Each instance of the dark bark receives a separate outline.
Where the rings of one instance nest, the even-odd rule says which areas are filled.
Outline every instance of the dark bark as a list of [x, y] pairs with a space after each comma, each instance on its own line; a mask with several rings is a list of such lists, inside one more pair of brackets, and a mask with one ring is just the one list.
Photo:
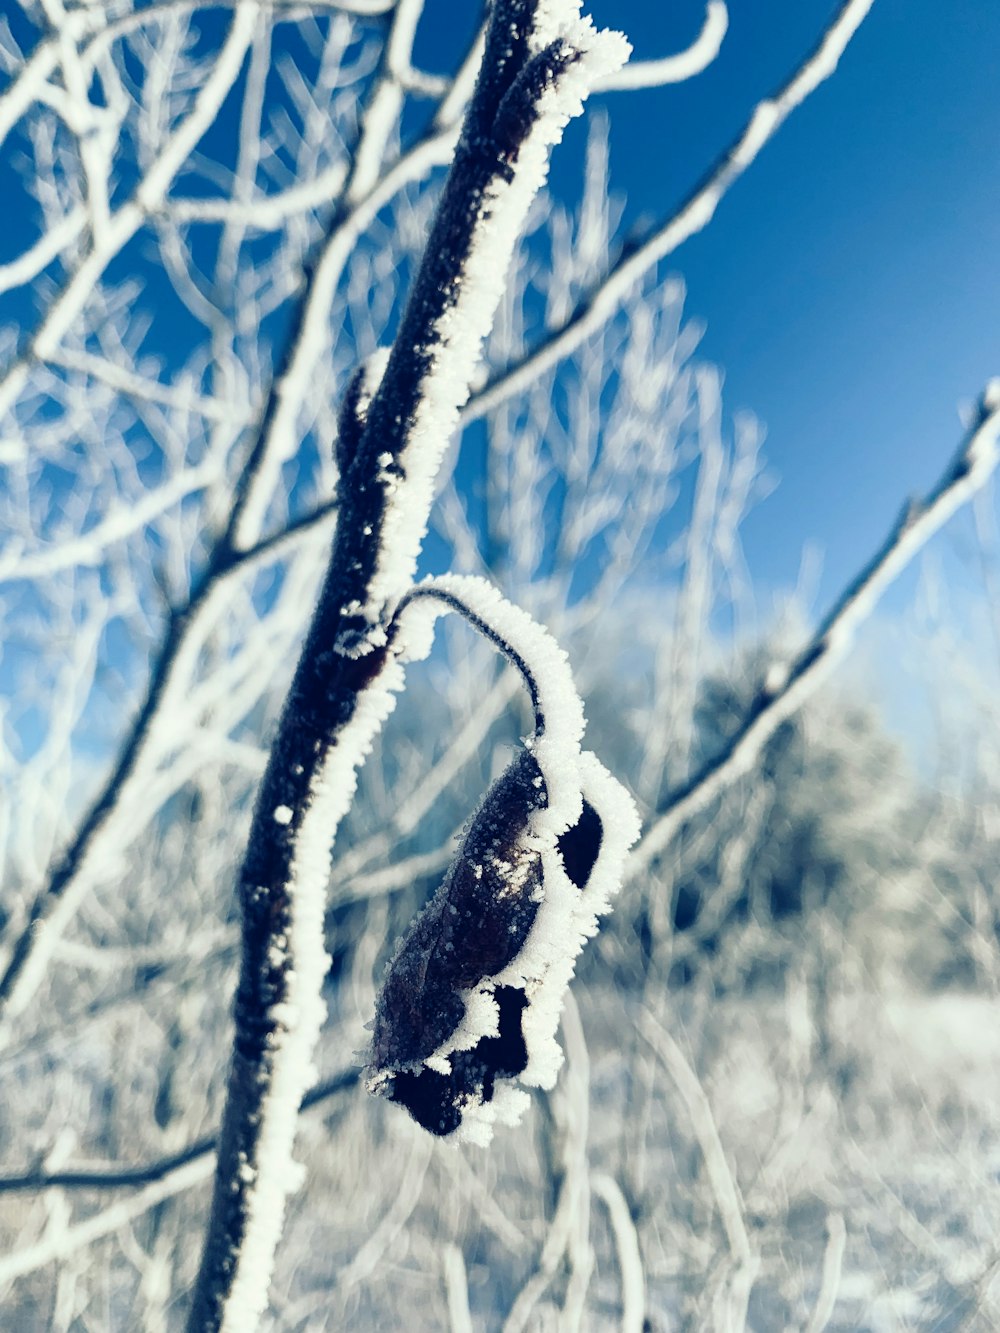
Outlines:
[[[488, 189], [497, 178], [508, 179], [521, 142], [535, 123], [530, 105], [568, 57], [551, 47], [533, 69], [527, 46], [536, 0], [498, 0], [492, 15], [481, 72], [415, 283], [384, 375], [342, 477], [338, 524], [329, 568], [281, 718], [258, 797], [240, 881], [243, 951], [235, 1011], [234, 1053], [222, 1126], [210, 1224], [189, 1320], [191, 1333], [217, 1329], [222, 1321], [238, 1255], [245, 1236], [254, 1176], [257, 1154], [263, 1107], [273, 1077], [274, 1043], [279, 1034], [273, 1007], [285, 999], [295, 960], [287, 948], [273, 949], [274, 941], [287, 938], [291, 912], [289, 877], [302, 817], [314, 777], [354, 714], [360, 697], [384, 669], [387, 650], [372, 633], [381, 608], [346, 615], [343, 607], [367, 607], [382, 544], [389, 486], [406, 486], [404, 454], [414, 416], [423, 396], [436, 348], [435, 325], [460, 294], [463, 273]], [[294, 812], [288, 825], [276, 825], [272, 812], [281, 805]], [[502, 143], [496, 139], [497, 116], [503, 105]]]

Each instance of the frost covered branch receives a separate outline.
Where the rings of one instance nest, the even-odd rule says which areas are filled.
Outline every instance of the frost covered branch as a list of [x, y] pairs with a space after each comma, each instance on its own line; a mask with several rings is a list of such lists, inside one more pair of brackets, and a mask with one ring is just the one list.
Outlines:
[[310, 1079], [311, 1058], [324, 1014], [320, 991], [327, 964], [323, 943], [324, 900], [331, 844], [353, 792], [357, 771], [401, 684], [401, 668], [389, 652], [384, 614], [409, 586], [426, 524], [437, 468], [464, 403], [520, 228], [546, 173], [548, 151], [597, 78], [620, 65], [628, 51], [623, 38], [595, 32], [570, 3], [547, 5], [501, 0], [492, 13], [481, 71], [397, 339], [385, 365], [373, 368], [350, 459], [343, 459], [342, 496], [332, 557], [258, 796], [241, 882], [243, 957], [236, 1006], [236, 1032], [208, 1236], [188, 1326], [192, 1329], [252, 1329], [264, 1307], [287, 1195], [297, 1182], [292, 1152], [298, 1108]]
[[[354, 174], [346, 180], [349, 194], [307, 269], [309, 276], [297, 305], [283, 364], [275, 374], [247, 444], [247, 454], [230, 501], [226, 521], [187, 600], [172, 609], [169, 627], [150, 670], [146, 695], [121, 746], [118, 762], [33, 902], [24, 929], [12, 947], [0, 978], [0, 1015], [15, 1016], [23, 1011], [42, 981], [52, 949], [89, 889], [85, 870], [99, 838], [113, 847], [116, 835], [114, 824], [129, 807], [129, 795], [149, 753], [170, 687], [218, 610], [220, 584], [252, 562], [331, 515], [329, 502], [280, 532], [261, 536], [264, 513], [281, 466], [294, 450], [296, 424], [316, 363], [327, 345], [326, 331], [333, 294], [351, 251], [364, 229], [400, 188], [440, 161], [453, 145], [454, 129], [447, 124], [419, 140], [406, 154], [356, 198]], [[0, 577], [27, 578], [85, 559], [97, 563], [104, 540], [116, 540], [150, 520], [160, 500], [167, 508], [217, 475], [221, 465], [210, 457], [203, 466], [178, 479], [159, 497], [151, 494], [125, 514], [107, 517], [81, 540], [39, 553], [20, 553], [0, 563]], [[189, 147], [217, 108], [219, 96], [208, 83], [188, 121], [195, 130], [175, 132], [171, 142]], [[213, 85], [224, 91], [249, 41], [245, 23], [230, 39], [235, 56], [218, 62]], [[93, 271], [85, 282], [74, 279], [75, 309], [86, 298]], [[180, 151], [171, 149], [175, 171], [184, 157]], [[224, 419], [232, 422], [235, 414], [217, 406]], [[119, 387], [123, 372], [113, 367]], [[380, 134], [389, 130], [383, 118]]]
[[463, 416], [466, 421], [478, 419], [512, 397], [522, 393], [545, 372], [575, 350], [591, 334], [614, 315], [643, 275], [709, 223], [723, 197], [755, 160], [789, 115], [834, 72], [844, 51], [872, 7], [874, 0], [846, 0], [815, 50], [782, 88], [757, 105], [740, 136], [677, 211], [658, 224], [642, 243], [623, 252], [613, 267], [594, 285], [571, 316], [526, 355], [497, 374], [473, 396]]
[[[202, 1184], [211, 1174], [219, 1137], [212, 1133], [183, 1149], [146, 1165], [102, 1170], [69, 1170], [24, 1173], [20, 1176], [0, 1177], [0, 1194], [54, 1191], [102, 1192], [107, 1190], [136, 1189], [139, 1193], [118, 1201], [75, 1224], [51, 1229], [37, 1242], [13, 1249], [0, 1259], [0, 1285], [12, 1282], [52, 1263], [56, 1263], [122, 1229], [168, 1200]], [[302, 1098], [302, 1112], [325, 1105], [358, 1083], [357, 1071], [352, 1070], [317, 1085]]]
[[[127, 1166], [29, 1171], [14, 1175], [0, 1176], [0, 1194], [31, 1192], [54, 1189], [89, 1191], [135, 1188], [163, 1180], [194, 1161], [214, 1155], [218, 1144], [218, 1134], [204, 1136], [182, 1149], [151, 1162]], [[301, 1108], [303, 1112], [324, 1104], [357, 1085], [360, 1073], [353, 1069], [323, 1081], [308, 1091], [302, 1099]]]
[[616, 1244], [622, 1294], [622, 1333], [641, 1333], [645, 1322], [646, 1301], [645, 1278], [638, 1234], [626, 1200], [616, 1179], [604, 1173], [594, 1173], [591, 1178], [591, 1189], [594, 1195], [601, 1200], [607, 1209]]
[[214, 119], [237, 78], [251, 42], [255, 18], [255, 6], [244, 0], [236, 6], [230, 30], [216, 63], [195, 100], [190, 114], [178, 125], [164, 145], [157, 160], [150, 165], [131, 198], [121, 205], [93, 235], [93, 242], [63, 288], [0, 381], [0, 419], [6, 414], [25, 385], [34, 361], [43, 361], [57, 350], [64, 335], [81, 312], [97, 280], [126, 245], [133, 239], [150, 213], [159, 208], [175, 176]]
[[[837, 979], [854, 961], [830, 919], [845, 898], [911, 897], [949, 943], [966, 931], [973, 968], [997, 989], [992, 803], [980, 802], [953, 853], [954, 801], [938, 792], [929, 830], [896, 826], [897, 763], [822, 710], [768, 738], [828, 670], [883, 588], [885, 571], [941, 522], [955, 487], [981, 483], [995, 433], [903, 522], [803, 655], [772, 670], [756, 699], [716, 684], [713, 631], [752, 602], [738, 531], [765, 483], [757, 424], [725, 415], [719, 371], [700, 360], [680, 281], [637, 279], [701, 224], [788, 113], [829, 71], [867, 6], [845, 5], [820, 47], [683, 206], [627, 255], [601, 116], [592, 119], [579, 205], [543, 196], [504, 275], [547, 107], [582, 71], [551, 30], [509, 61], [494, 37], [478, 94], [486, 4], [462, 10], [467, 51], [443, 74], [419, 31], [421, 2], [126, 0], [74, 8], [47, 0], [0, 20], [0, 137], [23, 219], [0, 263], [0, 364], [15, 376], [0, 430], [0, 605], [6, 622], [0, 702], [0, 1035], [4, 1123], [17, 1126], [19, 1174], [0, 1177], [3, 1304], [15, 1322], [102, 1326], [111, 1316], [162, 1333], [191, 1291], [231, 1049], [227, 1009], [241, 942], [234, 883], [247, 913], [232, 1083], [201, 1295], [204, 1318], [244, 1332], [263, 1303], [279, 1229], [272, 1323], [349, 1326], [362, 1301], [382, 1328], [408, 1327], [416, 1295], [435, 1324], [581, 1327], [616, 1313], [629, 1331], [667, 1307], [692, 1324], [743, 1327], [752, 1283], [755, 1309], [794, 1288], [783, 1323], [848, 1322], [870, 1235], [892, 1261], [858, 1189], [821, 1195], [804, 1230], [777, 1214], [799, 1208], [798, 1143], [822, 1120], [845, 998]], [[613, 823], [619, 862], [630, 811], [602, 820], [597, 761], [580, 750], [584, 697], [592, 745], [655, 814], [623, 895], [562, 1018], [567, 1069], [534, 1103], [523, 1134], [501, 1133], [489, 1154], [438, 1149], [423, 1128], [479, 1140], [560, 1062], [552, 1028], [571, 953], [592, 925], [595, 823]], [[796, 886], [822, 900], [768, 931], [769, 866], [799, 857], [800, 803], [834, 849], [858, 840], [849, 891], [811, 884], [828, 848], [806, 839]], [[690, 49], [593, 76], [595, 91], [655, 88], [705, 69], [726, 33], [724, 4], [693, 5]], [[848, 739], [852, 806], [840, 817], [837, 766], [781, 792], [802, 732], [812, 756]], [[378, 1006], [366, 1080], [416, 1115], [355, 1095], [360, 1070], [303, 1093], [316, 1067], [344, 1069]], [[899, 1228], [951, 1282], [962, 1268], [934, 1248], [955, 1217], [908, 1225], [901, 1202]], [[433, 600], [480, 631], [442, 633], [426, 666], [409, 670]], [[267, 751], [333, 544], [335, 558], [273, 755]], [[320, 1099], [330, 1114], [301, 1122], [309, 1184], [280, 1216], [302, 1173], [292, 1160], [296, 1115]], [[686, 1056], [641, 1038], [648, 1011], [666, 1032], [683, 1012]], [[418, 263], [470, 100], [470, 119], [424, 265]], [[464, 574], [411, 583], [428, 513], [434, 529], [421, 563]], [[484, 330], [493, 387], [466, 400]], [[393, 727], [352, 786], [366, 744], [398, 696]], [[883, 872], [901, 828], [915, 851], [906, 876]], [[716, 763], [671, 789], [748, 716], [748, 727]], [[493, 6], [554, 22], [567, 0]], [[769, 987], [794, 945], [784, 1006]], [[846, 1123], [861, 1092], [838, 1089], [836, 1113]], [[269, 764], [242, 873], [253, 795]], [[428, 902], [393, 959], [390, 940]], [[988, 1181], [973, 1202], [990, 1230]], [[695, 1117], [671, 1114], [682, 1086]], [[439, 932], [442, 902], [464, 916]], [[964, 845], [986, 847], [971, 875]], [[510, 707], [524, 682], [534, 710]]]
[[702, 810], [734, 779], [752, 770], [765, 744], [783, 721], [795, 713], [849, 650], [860, 627], [868, 620], [884, 593], [940, 528], [987, 483], [1000, 461], [1000, 378], [989, 382], [981, 397], [973, 424], [939, 481], [922, 500], [908, 502], [884, 544], [841, 595], [808, 644], [790, 665], [775, 665], [773, 677], [766, 681], [748, 717], [723, 751], [692, 776], [684, 786], [669, 797], [631, 855], [627, 872], [630, 879], [644, 872], [690, 818]]
[[728, 11], [724, 0], [709, 0], [703, 26], [697, 38], [688, 49], [680, 53], [658, 59], [632, 61], [620, 71], [604, 79], [599, 86], [599, 91], [620, 91], [662, 86], [685, 81], [699, 75], [717, 58], [728, 28]]

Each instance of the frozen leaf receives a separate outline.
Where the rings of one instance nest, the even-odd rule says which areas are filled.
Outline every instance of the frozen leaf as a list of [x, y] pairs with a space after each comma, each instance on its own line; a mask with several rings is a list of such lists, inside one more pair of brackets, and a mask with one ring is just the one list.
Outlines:
[[[580, 949], [618, 888], [626, 851], [639, 832], [632, 800], [592, 754], [579, 750], [583, 714], [564, 656], [549, 634], [482, 580], [451, 577], [422, 584], [397, 612], [395, 632], [407, 642], [407, 616], [424, 601], [433, 615], [456, 609], [491, 638], [523, 672], [535, 705], [537, 732], [485, 795], [434, 898], [413, 923], [389, 965], [377, 1006], [368, 1070], [368, 1089], [403, 1105], [431, 1133], [488, 1142], [495, 1122], [515, 1122], [528, 1100], [514, 1094], [514, 1083], [548, 1087], [554, 1082], [563, 1057], [555, 1038], [562, 1001]], [[411, 656], [428, 651], [427, 625], [411, 637]]]

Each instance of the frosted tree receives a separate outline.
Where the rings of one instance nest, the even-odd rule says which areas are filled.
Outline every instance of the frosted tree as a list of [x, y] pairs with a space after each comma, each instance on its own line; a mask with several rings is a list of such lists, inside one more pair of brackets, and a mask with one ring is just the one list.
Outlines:
[[[701, 226], [793, 110], [831, 74], [872, 0], [844, 3], [815, 49], [684, 202], [634, 246], [617, 243], [604, 137], [594, 123], [579, 215], [543, 200], [547, 155], [592, 92], [628, 91], [694, 77], [716, 57], [727, 20], [717, 0], [687, 53], [627, 63], [624, 38], [595, 31], [570, 0], [494, 0], [453, 72], [432, 75], [413, 62], [422, 0], [71, 7], [54, 0], [11, 14], [1, 34], [0, 131], [28, 219], [3, 267], [0, 595], [10, 633], [3, 660], [4, 880], [0, 1029], [20, 1147], [0, 1190], [12, 1194], [0, 1274], [13, 1320], [53, 1327], [338, 1327], [365, 1301], [375, 1323], [404, 1325], [411, 1298], [404, 1282], [374, 1296], [370, 1279], [403, 1235], [444, 1318], [470, 1328], [470, 1267], [487, 1236], [494, 1249], [490, 1315], [520, 1329], [554, 1301], [572, 1328], [598, 1300], [594, 1255], [611, 1255], [624, 1326], [641, 1328], [674, 1230], [641, 1226], [641, 1163], [665, 1148], [648, 1130], [666, 1078], [693, 1124], [719, 1244], [706, 1268], [695, 1217], [677, 1235], [694, 1301], [743, 1321], [761, 1262], [706, 1094], [670, 1028], [657, 987], [669, 967], [670, 929], [662, 929], [629, 1059], [638, 1099], [598, 1168], [591, 1163], [588, 1025], [565, 992], [576, 952], [617, 890], [649, 915], [670, 900], [668, 852], [680, 831], [756, 765], [763, 747], [827, 674], [894, 575], [993, 470], [1000, 400], [991, 385], [943, 482], [904, 518], [806, 646], [773, 663], [727, 742], [699, 764], [694, 720], [713, 607], [742, 595], [738, 527], [759, 479], [759, 435], [752, 421], [724, 422], [717, 372], [697, 361], [678, 286], [655, 267]], [[664, 574], [661, 522], [689, 477], [694, 492], [669, 630], [654, 647], [653, 699], [625, 756], [596, 712], [585, 743], [630, 782], [645, 817], [640, 839], [630, 796], [582, 744], [581, 696], [600, 698], [599, 661], [581, 659], [640, 571]], [[352, 1096], [364, 1058], [367, 1082], [438, 1133], [482, 1140], [534, 1101], [538, 1153], [520, 1161], [500, 1134], [477, 1166], [382, 1102]], [[479, 635], [430, 652], [429, 620], [447, 606]], [[324, 1246], [315, 1241], [328, 1197], [343, 1201]], [[493, 1201], [492, 1171], [503, 1172], [508, 1209]], [[494, 754], [520, 732], [515, 758], [495, 766]], [[544, 623], [579, 666], [574, 679]], [[431, 901], [392, 955], [415, 906]], [[456, 853], [452, 836], [479, 804]], [[198, 1189], [215, 1173], [211, 1210]], [[737, 837], [724, 861], [739, 875]]]

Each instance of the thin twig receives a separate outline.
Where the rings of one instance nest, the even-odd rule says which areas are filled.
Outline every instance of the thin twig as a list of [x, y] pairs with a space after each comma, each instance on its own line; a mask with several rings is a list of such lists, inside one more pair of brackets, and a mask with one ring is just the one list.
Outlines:
[[[190, 1164], [215, 1153], [219, 1136], [217, 1131], [200, 1138], [178, 1151], [145, 1164], [84, 1169], [64, 1169], [57, 1171], [30, 1171], [8, 1176], [0, 1176], [0, 1194], [29, 1192], [34, 1193], [54, 1189], [81, 1191], [100, 1191], [139, 1187], [163, 1180]], [[301, 1108], [303, 1112], [328, 1101], [357, 1085], [360, 1075], [358, 1070], [350, 1068], [316, 1085], [303, 1099]]]
[[841, 1280], [847, 1233], [843, 1215], [838, 1212], [831, 1212], [827, 1219], [827, 1243], [824, 1253], [820, 1289], [805, 1333], [824, 1333], [835, 1308]]
[[622, 1312], [621, 1333], [642, 1333], [645, 1319], [646, 1303], [645, 1277], [637, 1229], [626, 1200], [617, 1182], [613, 1177], [603, 1173], [594, 1173], [591, 1178], [591, 1188], [596, 1197], [600, 1199], [607, 1209], [617, 1252], [622, 1294]]
[[599, 85], [598, 92], [629, 91], [675, 84], [691, 79], [709, 67], [718, 56], [728, 28], [728, 11], [724, 0], [709, 0], [702, 29], [692, 44], [684, 51], [660, 59], [634, 60]]
[[446, 1290], [449, 1318], [450, 1333], [475, 1333], [469, 1306], [467, 1271], [461, 1249], [457, 1245], [449, 1244], [444, 1247], [442, 1253], [442, 1266]]
[[673, 1038], [663, 1026], [648, 1015], [638, 1030], [663, 1064], [680, 1094], [688, 1114], [690, 1125], [702, 1153], [712, 1190], [731, 1254], [736, 1264], [744, 1264], [751, 1258], [752, 1252], [744, 1219], [739, 1190], [725, 1155], [710, 1102], [696, 1073]]

